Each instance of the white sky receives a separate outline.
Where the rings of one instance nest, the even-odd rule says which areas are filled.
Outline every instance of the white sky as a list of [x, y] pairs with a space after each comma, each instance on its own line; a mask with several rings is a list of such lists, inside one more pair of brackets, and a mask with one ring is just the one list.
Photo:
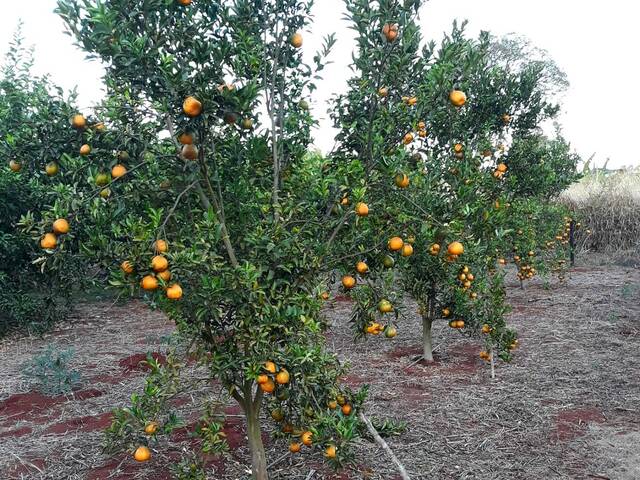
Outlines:
[[[636, 94], [640, 78], [640, 58], [637, 48], [640, 43], [640, 30], [637, 25], [640, 12], [640, 4], [627, 0], [596, 1], [540, 0], [533, 2], [516, 2], [508, 0], [430, 0], [422, 11], [421, 22], [425, 38], [439, 40], [455, 18], [469, 20], [468, 33], [475, 36], [480, 30], [489, 30], [497, 36], [514, 32], [531, 39], [533, 44], [548, 51], [558, 64], [568, 75], [571, 85], [565, 96], [561, 120], [565, 135], [584, 159], [595, 153], [596, 164], [600, 166], [610, 157], [609, 168], [640, 164], [640, 156], [632, 147], [640, 104], [640, 95]], [[36, 72], [50, 74], [55, 82], [68, 89], [78, 86], [81, 106], [88, 107], [101, 97], [100, 66], [84, 60], [84, 53], [74, 47], [71, 38], [63, 34], [63, 24], [53, 13], [55, 0], [14, 1], [0, 16], [0, 48], [3, 54], [20, 18], [24, 21], [24, 34], [28, 45], [33, 44], [36, 49]], [[324, 151], [331, 149], [333, 133], [326, 118], [327, 101], [333, 93], [343, 91], [350, 72], [348, 68], [353, 42], [353, 32], [341, 26], [343, 9], [341, 0], [316, 0], [315, 14], [316, 18], [312, 33], [305, 33], [305, 48], [309, 58], [319, 46], [324, 35], [334, 31], [338, 34], [338, 43], [331, 58], [334, 63], [325, 70], [325, 78], [314, 98], [314, 112], [321, 120], [320, 130], [316, 132], [316, 144]], [[524, 5], [521, 9], [514, 7], [519, 3]]]

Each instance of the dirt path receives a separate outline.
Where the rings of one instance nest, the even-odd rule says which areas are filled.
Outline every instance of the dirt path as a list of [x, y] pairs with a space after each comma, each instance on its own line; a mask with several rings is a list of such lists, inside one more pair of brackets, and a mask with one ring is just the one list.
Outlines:
[[[347, 321], [349, 303], [337, 301], [326, 310], [334, 325], [328, 343], [352, 367], [345, 381], [354, 386], [370, 383], [369, 414], [380, 417], [390, 417], [407, 422], [405, 433], [387, 440], [414, 479], [605, 479], [628, 480], [640, 478], [640, 282], [637, 270], [617, 267], [577, 268], [565, 287], [554, 283], [546, 290], [541, 281], [534, 281], [523, 291], [512, 285], [508, 297], [514, 309], [510, 320], [520, 332], [521, 346], [512, 364], [498, 366], [496, 381], [490, 381], [488, 369], [478, 357], [480, 342], [450, 330], [443, 322], [435, 325], [436, 364], [431, 366], [412, 365], [412, 357], [420, 352], [417, 335], [420, 330], [414, 305], [406, 305], [410, 317], [400, 325], [399, 336], [395, 340], [376, 339], [354, 345]], [[121, 307], [103, 303], [79, 306], [72, 322], [40, 339], [6, 339], [0, 346], [0, 479], [97, 479], [170, 478], [167, 472], [175, 457], [158, 452], [151, 463], [140, 466], [127, 457], [110, 458], [101, 452], [102, 430], [110, 424], [112, 408], [129, 404], [130, 395], [142, 387], [145, 373], [138, 364], [148, 350], [162, 356], [172, 326], [159, 314], [136, 302]], [[74, 366], [82, 371], [84, 386], [70, 397], [46, 397], [32, 391], [21, 375], [21, 364], [49, 343], [76, 349]], [[357, 445], [359, 464], [338, 476], [321, 467], [321, 457], [286, 457], [271, 468], [273, 479], [305, 479], [312, 469], [317, 470], [312, 479], [396, 479], [396, 473], [374, 444], [361, 440]], [[232, 451], [223, 460], [211, 463], [209, 479], [246, 479], [247, 454], [239, 419], [231, 417], [226, 428], [232, 440]], [[163, 446], [175, 451], [188, 446], [191, 439], [182, 434]], [[270, 443], [268, 457], [273, 460], [281, 457], [286, 445]], [[180, 410], [186, 418], [191, 418], [188, 401], [182, 400]]]

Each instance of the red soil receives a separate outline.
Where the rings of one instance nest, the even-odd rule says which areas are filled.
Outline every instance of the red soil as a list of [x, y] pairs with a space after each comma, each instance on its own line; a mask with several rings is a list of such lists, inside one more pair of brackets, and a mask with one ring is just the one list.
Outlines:
[[559, 413], [556, 418], [556, 425], [555, 429], [552, 433], [552, 438], [562, 441], [569, 441], [585, 434], [590, 423], [603, 423], [607, 420], [599, 409], [594, 407], [590, 408], [584, 408], [568, 410]]
[[[147, 356], [148, 355], [140, 353], [141, 354], [135, 354], [128, 357], [124, 358], [119, 361], [119, 366], [124, 369], [125, 373], [137, 371], [149, 371], [150, 367], [146, 364]], [[153, 352], [151, 354], [152, 358], [162, 365], [166, 365], [166, 358], [162, 353]]]

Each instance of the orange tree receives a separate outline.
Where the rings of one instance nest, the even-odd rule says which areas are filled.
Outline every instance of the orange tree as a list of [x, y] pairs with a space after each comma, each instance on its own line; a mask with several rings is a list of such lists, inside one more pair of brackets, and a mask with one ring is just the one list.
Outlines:
[[56, 192], [63, 188], [59, 163], [74, 135], [68, 128], [68, 117], [75, 111], [74, 98], [63, 98], [63, 92], [46, 78], [33, 75], [31, 53], [23, 46], [21, 37], [17, 34], [11, 43], [0, 76], [0, 193], [0, 335], [12, 327], [39, 330], [64, 317], [69, 302], [68, 298], [82, 268], [81, 264], [68, 262], [65, 268], [50, 275], [44, 275], [40, 272], [45, 269], [41, 252], [24, 230], [41, 220], [39, 212], [55, 200]]
[[[57, 200], [32, 230], [41, 234], [49, 266], [61, 260], [72, 241], [82, 255], [110, 271], [110, 284], [126, 293], [140, 294], [175, 320], [182, 333], [193, 338], [189, 351], [244, 411], [253, 473], [255, 479], [267, 479], [267, 461], [262, 441], [260, 413], [266, 406], [296, 453], [302, 445], [322, 447], [326, 457], [337, 465], [350, 458], [347, 441], [355, 435], [356, 416], [365, 392], [355, 394], [337, 383], [341, 368], [335, 357], [323, 349], [324, 322], [320, 316], [319, 275], [333, 265], [334, 245], [349, 243], [351, 231], [341, 228], [343, 218], [331, 213], [342, 181], [316, 157], [306, 155], [313, 120], [308, 111], [307, 96], [314, 90], [313, 80], [333, 42], [330, 36], [310, 67], [301, 61], [302, 31], [309, 22], [310, 1], [279, 0], [257, 3], [237, 0], [224, 3], [156, 0], [109, 0], [104, 2], [59, 0], [58, 12], [81, 47], [105, 63], [108, 98], [92, 117], [62, 113], [58, 118], [75, 139], [65, 147], [70, 186], [56, 190]], [[175, 375], [156, 366], [143, 396], [131, 408], [119, 411], [111, 431], [129, 448], [136, 448], [135, 460], [147, 461], [158, 433], [168, 433], [176, 423], [171, 415], [162, 416], [163, 399], [175, 388]], [[52, 225], [50, 219], [60, 216], [71, 226]]]
[[[454, 25], [453, 33], [445, 38], [437, 52], [433, 43], [420, 50], [420, 37], [414, 20], [421, 2], [407, 2], [402, 7], [393, 2], [368, 3], [347, 1], [349, 15], [358, 34], [359, 53], [355, 59], [356, 76], [350, 80], [350, 92], [339, 98], [333, 116], [336, 126], [344, 127], [338, 137], [338, 147], [333, 157], [343, 176], [360, 176], [360, 187], [345, 192], [341, 207], [348, 209], [352, 203], [370, 213], [351, 226], [360, 251], [343, 264], [343, 285], [357, 301], [352, 319], [359, 333], [395, 335], [396, 329], [390, 315], [400, 316], [402, 291], [407, 291], [417, 300], [423, 320], [424, 359], [432, 360], [431, 325], [436, 318], [448, 317], [451, 327], [486, 333], [488, 347], [507, 361], [516, 343], [515, 333], [506, 327], [502, 273], [495, 271], [500, 252], [511, 247], [509, 201], [518, 192], [505, 188], [506, 157], [503, 142], [535, 132], [541, 122], [553, 116], [559, 109], [544, 96], [544, 71], [539, 64], [513, 72], [493, 61], [490, 36], [484, 33], [477, 42], [464, 37], [464, 30]], [[493, 359], [492, 353], [480, 352], [484, 359]]]

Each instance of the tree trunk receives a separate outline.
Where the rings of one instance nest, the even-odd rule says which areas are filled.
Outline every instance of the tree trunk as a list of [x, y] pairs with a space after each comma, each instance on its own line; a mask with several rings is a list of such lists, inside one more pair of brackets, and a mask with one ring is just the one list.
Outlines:
[[251, 455], [252, 469], [252, 478], [255, 480], [268, 480], [267, 463], [264, 447], [261, 434], [261, 430], [259, 414], [260, 410], [260, 401], [252, 401], [250, 395], [245, 408], [248, 444]]
[[433, 319], [428, 315], [422, 317], [423, 323], [423, 357], [426, 362], [433, 362], [432, 343], [432, 327]]

